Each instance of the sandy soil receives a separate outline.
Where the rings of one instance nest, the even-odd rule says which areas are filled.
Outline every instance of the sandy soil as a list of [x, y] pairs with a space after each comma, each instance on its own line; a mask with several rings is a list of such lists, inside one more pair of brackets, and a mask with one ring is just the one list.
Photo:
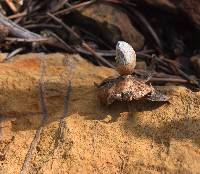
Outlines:
[[10, 62], [0, 64], [0, 113], [1, 117], [0, 130], [0, 174], [27, 173], [39, 173], [58, 174], [67, 173], [71, 174], [84, 173], [90, 174], [139, 173], [200, 173], [200, 93], [195, 93], [183, 87], [167, 87], [159, 89], [171, 97], [170, 104], [146, 102], [133, 102], [130, 107], [125, 103], [116, 103], [109, 107], [101, 105], [97, 97], [94, 82], [98, 83], [103, 79], [108, 76], [117, 74], [113, 70], [102, 67], [95, 67], [77, 55], [72, 55], [52, 54], [48, 56], [43, 54], [30, 54], [16, 57]]

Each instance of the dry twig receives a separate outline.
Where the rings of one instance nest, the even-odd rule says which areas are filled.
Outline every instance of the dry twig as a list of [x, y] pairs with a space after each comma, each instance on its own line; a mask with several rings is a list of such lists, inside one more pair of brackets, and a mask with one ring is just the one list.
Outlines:
[[10, 8], [14, 13], [17, 13], [17, 9], [12, 0], [5, 0], [5, 1]]
[[29, 40], [30, 38], [30, 40], [33, 39], [45, 39], [39, 35], [29, 31], [18, 25], [6, 17], [0, 12], [0, 24], [1, 24], [7, 27], [9, 31], [13, 36]]
[[107, 65], [108, 66], [112, 68], [114, 68], [114, 66], [101, 56], [96, 53], [88, 44], [83, 41], [82, 40], [79, 35], [75, 32], [68, 26], [61, 21], [63, 20], [61, 20], [52, 14], [51, 13], [47, 13], [49, 17], [50, 16], [53, 19], [60, 24], [70, 33], [77, 39], [81, 42], [81, 46], [91, 53], [96, 59], [101, 61]]

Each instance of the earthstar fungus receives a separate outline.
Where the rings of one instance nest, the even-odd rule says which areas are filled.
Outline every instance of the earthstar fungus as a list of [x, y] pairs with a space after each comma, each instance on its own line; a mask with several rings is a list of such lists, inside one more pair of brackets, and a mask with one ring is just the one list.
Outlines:
[[108, 104], [108, 105], [113, 103], [115, 101], [120, 101], [129, 102], [133, 100], [148, 99], [146, 100], [155, 101], [168, 101], [169, 97], [157, 91], [152, 85], [146, 84], [147, 80], [142, 79], [138, 78], [134, 75], [134, 69], [136, 65], [136, 55], [134, 50], [131, 45], [123, 41], [119, 41], [117, 44], [116, 49], [116, 69], [120, 75], [117, 77], [109, 77], [103, 81], [99, 86], [98, 84], [98, 95], [102, 103]]

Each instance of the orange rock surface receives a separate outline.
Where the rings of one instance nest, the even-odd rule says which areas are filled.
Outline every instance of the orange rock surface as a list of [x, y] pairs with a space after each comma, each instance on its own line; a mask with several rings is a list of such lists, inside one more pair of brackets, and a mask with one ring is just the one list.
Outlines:
[[103, 67], [97, 67], [89, 63], [77, 55], [49, 54], [51, 55], [39, 54], [28, 54], [26, 55], [16, 56], [12, 61], [0, 64], [0, 113], [1, 117], [0, 130], [0, 173], [5, 174], [22, 173], [41, 173], [56, 174], [67, 173], [71, 174], [84, 173], [91, 174], [95, 173], [99, 174], [130, 173], [198, 173], [200, 169], [200, 93], [195, 93], [183, 87], [164, 87], [159, 89], [170, 95], [171, 99], [170, 104], [163, 104], [148, 102], [132, 102], [129, 107], [126, 103], [117, 103], [110, 106], [102, 106], [97, 97], [94, 82], [99, 83], [105, 78], [116, 73], [114, 70]]

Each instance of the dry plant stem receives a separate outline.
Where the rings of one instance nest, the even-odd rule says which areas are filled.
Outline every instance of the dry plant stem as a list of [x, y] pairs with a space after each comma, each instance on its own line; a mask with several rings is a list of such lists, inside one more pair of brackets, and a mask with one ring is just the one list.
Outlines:
[[23, 51], [24, 49], [23, 48], [19, 48], [15, 50], [8, 54], [5, 60], [6, 61], [10, 59], [17, 54]]
[[81, 40], [80, 36], [75, 32], [68, 26], [64, 23], [63, 22], [62, 20], [58, 18], [54, 15], [51, 13], [47, 12], [47, 15], [53, 19], [55, 20], [53, 21], [55, 21], [63, 26], [67, 31], [73, 35], [76, 39]]
[[63, 20], [61, 20], [52, 14], [48, 12], [47, 15], [51, 17], [53, 19], [60, 24], [70, 33], [77, 39], [82, 43], [81, 46], [91, 53], [95, 58], [101, 61], [107, 65], [108, 66], [112, 68], [116, 68], [114, 66], [101, 56], [96, 53], [87, 43], [83, 42], [79, 35], [75, 32], [68, 26], [61, 21]]
[[104, 63], [109, 67], [111, 68], [115, 68], [115, 66], [110, 63], [105, 59], [93, 50], [87, 43], [83, 42], [82, 44], [83, 48], [84, 48], [88, 51], [96, 58], [100, 60]]
[[8, 15], [8, 19], [14, 19], [28, 15], [27, 14], [26, 10], [25, 12], [17, 13], [13, 15], [9, 16]]
[[26, 174], [27, 172], [28, 167], [34, 151], [35, 151], [37, 145], [40, 140], [40, 135], [43, 129], [44, 124], [45, 124], [48, 117], [48, 114], [45, 101], [44, 94], [44, 74], [45, 69], [44, 62], [42, 62], [41, 67], [41, 76], [39, 84], [39, 96], [41, 112], [41, 123], [37, 130], [36, 131], [35, 137], [34, 137], [29, 149], [26, 155], [23, 165], [21, 169], [20, 174]]
[[85, 2], [81, 3], [80, 3], [76, 5], [71, 6], [66, 9], [64, 9], [54, 13], [54, 15], [58, 15], [65, 14], [65, 15], [78, 8], [84, 7], [91, 4], [95, 2], [97, 0], [92, 0], [90, 1]]
[[[115, 54], [115, 50], [95, 50], [95, 51], [98, 55], [103, 56], [114, 57], [116, 53]], [[152, 56], [151, 56], [146, 53], [153, 53], [153, 51], [151, 50], [145, 50], [147, 51], [142, 51], [136, 52], [136, 56], [139, 58], [144, 58], [143, 54], [144, 56], [144, 54], [148, 56], [148, 57], [152, 59]], [[89, 55], [93, 55], [91, 53], [79, 47], [76, 47], [76, 50], [81, 53]]]
[[[64, 6], [68, 1], [69, 0], [59, 0], [54, 2], [57, 2], [52, 4], [54, 5], [51, 5], [51, 7], [50, 11], [53, 12], [54, 12], [58, 10]], [[52, 6], [53, 6], [53, 7], [52, 8]]]
[[57, 46], [55, 47], [59, 47], [60, 46], [55, 44], [58, 44], [56, 42], [59, 41], [61, 44], [62, 49], [65, 49], [63, 50], [73, 53], [71, 52], [75, 52], [75, 50], [73, 49], [65, 42], [57, 35], [51, 31], [47, 30], [49, 31], [47, 31], [49, 35], [56, 39], [57, 41], [56, 41], [53, 39], [54, 40], [49, 39], [47, 43], [46, 41], [47, 44]]
[[18, 25], [6, 17], [0, 12], [0, 24], [1, 24], [7, 27], [9, 31], [13, 36], [25, 39], [45, 39], [39, 35], [29, 31], [30, 30], [25, 29], [22, 27]]
[[159, 38], [156, 33], [152, 27], [143, 15], [138, 11], [134, 8], [133, 8], [132, 12], [139, 18], [144, 25], [145, 26], [146, 26], [149, 32], [152, 36], [157, 44], [161, 49], [163, 48], [162, 44]]
[[137, 57], [143, 59], [151, 59], [149, 60], [155, 59], [156, 61], [164, 66], [169, 67], [169, 63], [165, 61], [167, 60], [165, 59], [161, 59], [154, 55], [150, 55], [142, 52], [138, 52], [140, 53], [137, 53]]
[[32, 24], [26, 25], [23, 27], [27, 29], [34, 28], [48, 28], [57, 29], [61, 29], [62, 27], [57, 25], [51, 24], [40, 23], [38, 24]]
[[112, 52], [112, 46], [111, 46], [105, 42], [100, 38], [94, 34], [89, 31], [86, 30], [88, 29], [80, 28], [79, 29], [79, 30], [89, 36], [95, 40], [95, 43], [102, 45], [106, 48], [106, 51], [110, 50], [109, 51], [111, 50]]
[[180, 69], [178, 67], [177, 69], [178, 73], [184, 78], [191, 84], [196, 85], [199, 89], [200, 87], [200, 86], [199, 82], [194, 79], [193, 79], [188, 75]]
[[[101, 56], [114, 57], [115, 55], [111, 52], [113, 51], [107, 50], [108, 51], [100, 50], [95, 50], [96, 54], [100, 55]], [[87, 55], [92, 56], [91, 52], [90, 52], [85, 49], [81, 47], [75, 47], [75, 48], [77, 51], [78, 52], [82, 54], [86, 54]]]
[[153, 82], [165, 82], [178, 83], [188, 83], [188, 81], [187, 80], [178, 78], [179, 79], [167, 78], [159, 78], [153, 77], [148, 81]]
[[48, 40], [48, 38], [41, 38], [43, 37], [39, 38], [17, 38], [11, 37], [7, 37], [6, 36], [5, 41], [18, 42], [43, 42]]
[[157, 67], [162, 70], [162, 72], [169, 74], [172, 74], [172, 71], [167, 67], [160, 65]]
[[[160, 65], [159, 68], [160, 68], [164, 71], [168, 73], [170, 73], [170, 71], [168, 67], [170, 66], [176, 70], [181, 77], [185, 78], [185, 80], [183, 79], [177, 79], [177, 84], [178, 83], [187, 83], [187, 82], [193, 85], [195, 85], [199, 88], [200, 88], [200, 84], [194, 79], [191, 79], [186, 73], [181, 70], [178, 66], [181, 66], [176, 64], [175, 65], [174, 61], [169, 60], [165, 58], [161, 59], [156, 56], [151, 56], [147, 54], [141, 53], [138, 55], [141, 56], [143, 58], [151, 59], [155, 59]], [[171, 79], [169, 78], [168, 82], [176, 82], [174, 79]], [[166, 81], [168, 79], [162, 79], [164, 80], [159, 79], [162, 81]], [[157, 78], [156, 80], [158, 80]]]
[[[95, 51], [98, 55], [103, 56], [114, 57], [115, 55], [115, 51], [113, 50], [95, 50]], [[88, 51], [87, 51], [84, 49], [80, 47], [75, 47], [75, 48], [78, 52], [83, 54], [90, 55], [91, 57], [92, 54]]]
[[17, 13], [17, 9], [12, 1], [13, 0], [5, 0], [5, 1], [10, 8], [14, 13]]

